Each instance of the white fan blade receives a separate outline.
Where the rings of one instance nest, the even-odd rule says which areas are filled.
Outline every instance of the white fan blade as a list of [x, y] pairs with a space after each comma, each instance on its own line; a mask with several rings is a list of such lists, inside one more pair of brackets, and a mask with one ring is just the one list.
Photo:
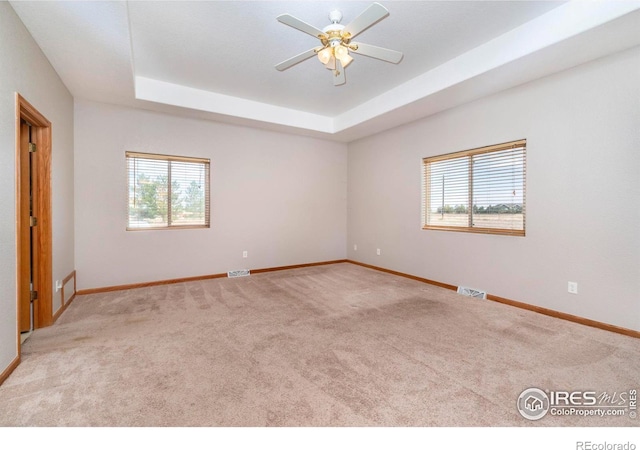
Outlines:
[[344, 28], [343, 33], [349, 33], [352, 38], [364, 31], [390, 14], [385, 7], [378, 3], [373, 3], [355, 19]]
[[275, 68], [280, 71], [283, 71], [291, 67], [312, 57], [315, 56], [317, 51], [323, 47], [317, 47], [306, 51], [293, 57], [286, 60], [276, 65]]
[[339, 59], [336, 59], [335, 63], [336, 67], [335, 71], [333, 72], [334, 76], [333, 81], [334, 86], [337, 86], [345, 84], [346, 82], [345, 72]]
[[283, 14], [279, 16], [278, 15], [277, 20], [282, 23], [317, 38], [321, 36], [325, 36], [325, 33], [321, 30], [306, 23], [289, 14]]
[[403, 57], [403, 53], [397, 51], [375, 46], [367, 44], [357, 43], [352, 43], [352, 45], [357, 46], [357, 49], [351, 49], [355, 53], [389, 62], [396, 64], [400, 62]]

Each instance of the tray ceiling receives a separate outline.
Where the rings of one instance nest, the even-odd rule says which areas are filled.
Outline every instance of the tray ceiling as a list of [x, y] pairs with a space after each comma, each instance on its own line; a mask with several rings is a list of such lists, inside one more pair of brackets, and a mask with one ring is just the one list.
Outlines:
[[281, 73], [273, 65], [317, 45], [316, 39], [275, 21], [278, 14], [289, 13], [319, 28], [329, 24], [328, 14], [331, 9], [341, 9], [346, 25], [372, 2], [170, 1], [72, 1], [31, 2], [18, 1], [11, 4], [74, 97], [241, 124], [314, 135], [349, 141], [592, 59], [640, 44], [640, 2], [468, 1], [381, 1], [391, 15], [360, 35], [358, 41], [402, 51], [405, 57], [398, 66], [358, 55], [346, 71], [347, 84], [334, 88], [330, 74], [314, 57]]

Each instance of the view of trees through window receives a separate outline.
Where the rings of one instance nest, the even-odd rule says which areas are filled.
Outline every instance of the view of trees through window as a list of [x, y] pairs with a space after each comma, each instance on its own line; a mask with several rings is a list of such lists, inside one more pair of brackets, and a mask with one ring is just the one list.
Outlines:
[[127, 153], [129, 198], [128, 204], [129, 216], [128, 228], [160, 228], [186, 226], [209, 226], [208, 190], [209, 166], [208, 160], [191, 162], [186, 158], [174, 159], [164, 156], [133, 154]]
[[423, 163], [424, 175], [423, 193], [425, 202], [423, 228], [428, 229], [440, 229], [520, 235], [524, 235], [525, 203], [525, 140], [495, 146], [424, 159]]

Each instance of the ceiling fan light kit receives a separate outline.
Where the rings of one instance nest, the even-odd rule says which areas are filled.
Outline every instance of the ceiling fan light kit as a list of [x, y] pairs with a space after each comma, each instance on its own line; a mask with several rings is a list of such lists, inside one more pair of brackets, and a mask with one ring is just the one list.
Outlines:
[[300, 20], [288, 14], [283, 14], [277, 17], [278, 21], [319, 39], [321, 45], [295, 56], [276, 65], [276, 70], [283, 71], [316, 55], [321, 63], [328, 69], [333, 72], [333, 81], [335, 86], [344, 85], [346, 81], [344, 69], [354, 60], [349, 51], [362, 55], [397, 64], [402, 60], [403, 54], [397, 51], [365, 44], [350, 42], [354, 37], [388, 16], [388, 10], [378, 3], [374, 3], [346, 26], [340, 24], [343, 16], [339, 10], [330, 11], [329, 16], [330, 24], [321, 30]]

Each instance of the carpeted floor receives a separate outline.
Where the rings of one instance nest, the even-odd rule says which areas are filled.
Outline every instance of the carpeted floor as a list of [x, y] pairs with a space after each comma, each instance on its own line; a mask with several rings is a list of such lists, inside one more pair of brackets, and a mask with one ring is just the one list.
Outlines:
[[251, 275], [245, 278], [208, 280], [78, 297], [54, 326], [36, 331], [23, 347], [23, 362], [0, 388], [0, 426], [528, 426], [639, 426], [640, 420], [628, 417], [600, 417], [550, 416], [534, 422], [524, 419], [516, 409], [517, 398], [526, 387], [554, 390], [590, 390], [609, 395], [640, 388], [640, 340], [540, 315], [489, 301], [468, 298], [443, 289], [346, 263]]

